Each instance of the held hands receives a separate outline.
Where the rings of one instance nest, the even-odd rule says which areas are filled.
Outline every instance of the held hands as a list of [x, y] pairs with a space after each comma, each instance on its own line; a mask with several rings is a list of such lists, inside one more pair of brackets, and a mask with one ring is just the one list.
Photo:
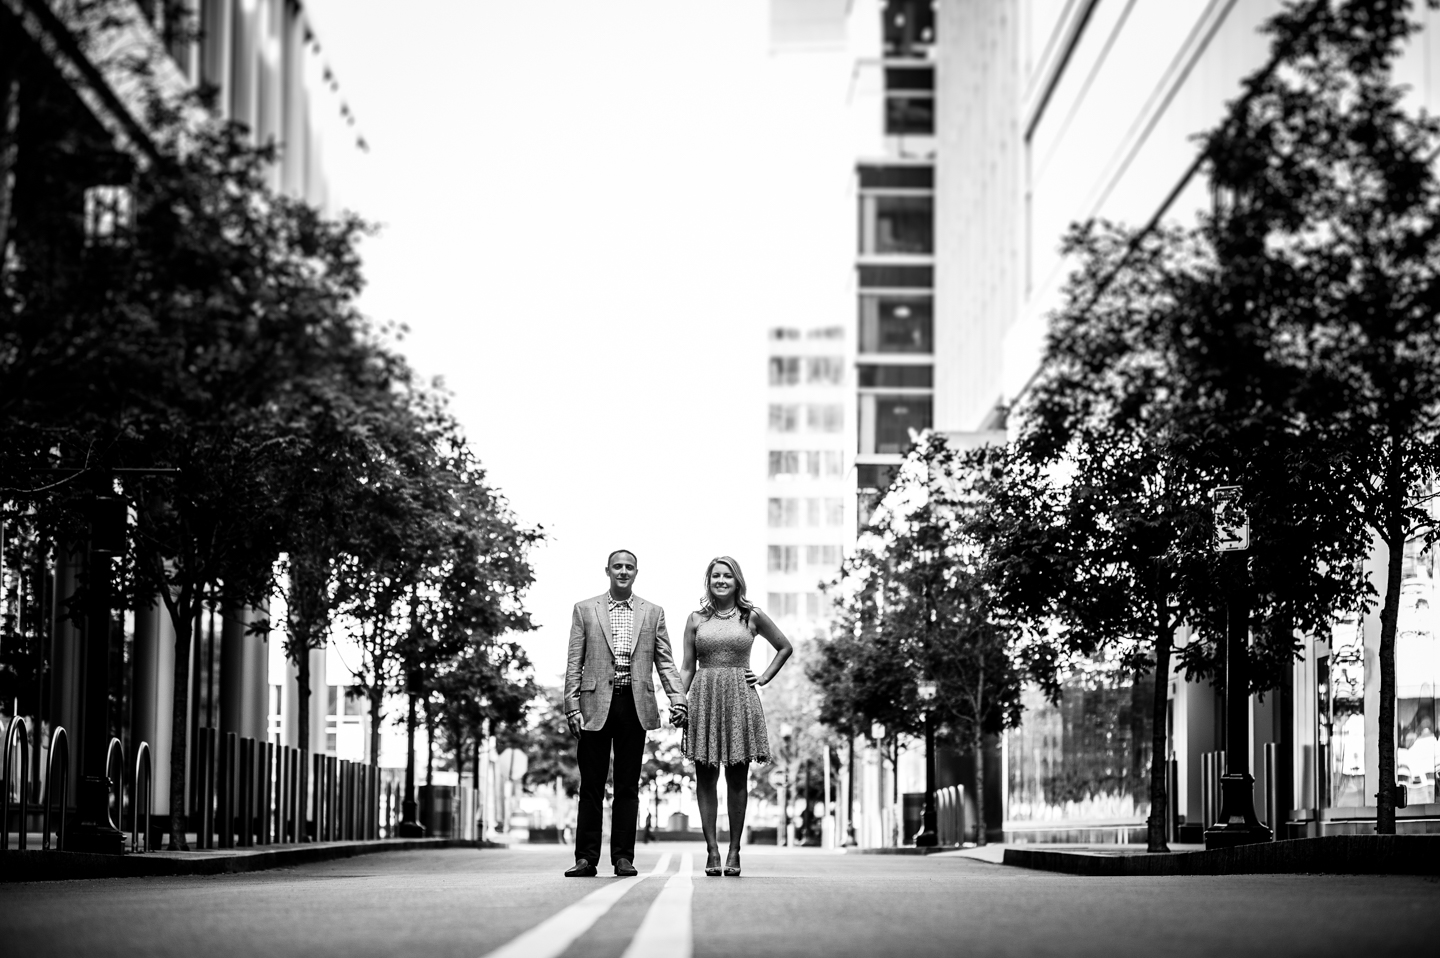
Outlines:
[[672, 725], [678, 728], [684, 728], [688, 723], [688, 710], [686, 706], [682, 705], [672, 705], [670, 708], [669, 718]]

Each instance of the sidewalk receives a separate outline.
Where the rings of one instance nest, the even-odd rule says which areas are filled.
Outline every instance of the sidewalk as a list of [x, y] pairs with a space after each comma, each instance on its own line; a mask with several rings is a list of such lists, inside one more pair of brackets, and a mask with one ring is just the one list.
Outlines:
[[1203, 846], [1171, 844], [1169, 854], [1149, 854], [1143, 845], [995, 845], [942, 852], [946, 856], [964, 857], [996, 864], [1086, 876], [1155, 876], [1324, 873], [1339, 874], [1440, 874], [1440, 835], [1346, 835], [1281, 841], [1206, 851]]
[[501, 847], [490, 841], [435, 838], [431, 839], [391, 839], [272, 845], [230, 849], [196, 850], [186, 852], [158, 850], [141, 854], [112, 855], [72, 852], [39, 851], [37, 842], [24, 852], [11, 848], [0, 853], [0, 883], [104, 878], [218, 874], [248, 872], [333, 860], [380, 852], [444, 848], [478, 848]]

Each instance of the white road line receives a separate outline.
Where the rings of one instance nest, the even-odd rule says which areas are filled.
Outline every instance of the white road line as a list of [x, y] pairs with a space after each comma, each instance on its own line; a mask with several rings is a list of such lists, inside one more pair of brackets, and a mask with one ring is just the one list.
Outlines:
[[634, 886], [649, 877], [663, 875], [671, 862], [671, 853], [664, 853], [651, 872], [609, 883], [564, 909], [497, 949], [486, 954], [483, 958], [556, 958], [585, 932]]
[[693, 949], [692, 912], [693, 883], [692, 878], [693, 855], [684, 854], [676, 874], [672, 875], [646, 914], [634, 938], [625, 952], [623, 958], [691, 958]]

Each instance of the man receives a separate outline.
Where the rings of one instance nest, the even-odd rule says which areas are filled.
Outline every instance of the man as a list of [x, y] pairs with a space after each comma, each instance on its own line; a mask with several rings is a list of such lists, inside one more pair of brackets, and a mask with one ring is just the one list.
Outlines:
[[670, 701], [672, 723], [683, 726], [688, 709], [669, 641], [663, 609], [632, 594], [639, 563], [631, 550], [618, 550], [609, 554], [605, 570], [611, 584], [607, 592], [574, 605], [564, 688], [565, 706], [570, 729], [579, 738], [578, 761], [581, 778], [574, 865], [564, 873], [569, 877], [595, 877], [600, 853], [603, 795], [614, 749], [614, 796], [612, 808], [611, 860], [617, 877], [637, 875], [633, 862], [639, 802], [639, 783], [646, 732], [661, 725], [651, 679], [652, 665]]

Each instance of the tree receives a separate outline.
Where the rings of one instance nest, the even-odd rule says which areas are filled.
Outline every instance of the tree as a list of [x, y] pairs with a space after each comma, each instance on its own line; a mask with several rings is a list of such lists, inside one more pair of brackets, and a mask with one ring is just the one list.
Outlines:
[[898, 733], [916, 734], [924, 730], [925, 714], [917, 684], [925, 678], [937, 683], [936, 709], [940, 735], [968, 746], [974, 754], [979, 843], [984, 843], [983, 738], [1019, 723], [1021, 672], [1015, 658], [1020, 629], [994, 600], [991, 583], [997, 576], [974, 530], [984, 490], [980, 467], [990, 453], [960, 455], [940, 434], [922, 434], [900, 469], [872, 523], [873, 537], [845, 566], [839, 586], [842, 612], [837, 629], [810, 672], [823, 694], [821, 717], [839, 731], [853, 734], [877, 720]]
[[641, 769], [640, 786], [643, 791], [646, 787], [652, 790], [653, 802], [654, 827], [659, 827], [659, 806], [661, 794], [675, 794], [680, 792], [688, 776], [680, 746], [679, 735], [669, 734], [659, 738], [647, 737], [644, 750], [644, 762]]
[[566, 795], [572, 797], [578, 794], [580, 782], [575, 738], [566, 721], [560, 689], [547, 687], [541, 691], [542, 702], [539, 708], [531, 710], [529, 724], [513, 724], [496, 728], [497, 746], [501, 749], [514, 748], [526, 754], [528, 762], [525, 780], [527, 788], [539, 783], [559, 782]]
[[[1253, 341], [1251, 376], [1285, 384], [1285, 392], [1268, 404], [1327, 466], [1314, 483], [1322, 514], [1349, 510], [1386, 546], [1379, 657], [1380, 675], [1378, 831], [1392, 834], [1395, 827], [1395, 646], [1405, 547], [1414, 538], [1431, 545], [1437, 533], [1430, 501], [1440, 469], [1440, 321], [1440, 183], [1433, 160], [1440, 143], [1440, 121], [1406, 108], [1406, 89], [1393, 79], [1394, 60], [1418, 29], [1411, 2], [1393, 0], [1309, 1], [1290, 5], [1268, 23], [1278, 67], [1250, 78], [1251, 94], [1235, 103], [1206, 141], [1212, 179], [1227, 203], [1211, 225], [1226, 268], [1206, 282], [1196, 300], [1217, 310], [1210, 323], [1196, 326], [1200, 348], [1224, 348], [1228, 324]], [[1369, 551], [1365, 536], [1352, 533], [1338, 544], [1353, 562]]]

